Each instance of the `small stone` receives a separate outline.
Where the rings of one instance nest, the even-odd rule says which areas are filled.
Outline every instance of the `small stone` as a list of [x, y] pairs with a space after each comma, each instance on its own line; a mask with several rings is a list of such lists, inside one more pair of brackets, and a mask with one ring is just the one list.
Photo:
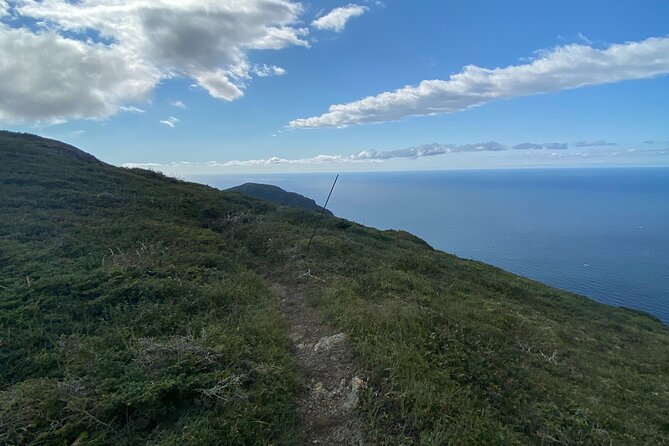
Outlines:
[[353, 377], [351, 380], [351, 390], [344, 404], [345, 407], [350, 409], [356, 407], [358, 403], [359, 399], [359, 391], [367, 386], [366, 385], [365, 381], [358, 377]]
[[346, 339], [346, 335], [343, 333], [339, 333], [334, 335], [330, 336], [323, 337], [318, 341], [314, 347], [314, 352], [325, 351], [329, 350], [334, 346], [342, 342]]
[[304, 336], [304, 334], [296, 332], [289, 334], [289, 338], [294, 342], [297, 342], [301, 340]]
[[338, 395], [343, 393], [346, 387], [346, 379], [342, 378], [337, 389], [333, 391], [333, 393]]

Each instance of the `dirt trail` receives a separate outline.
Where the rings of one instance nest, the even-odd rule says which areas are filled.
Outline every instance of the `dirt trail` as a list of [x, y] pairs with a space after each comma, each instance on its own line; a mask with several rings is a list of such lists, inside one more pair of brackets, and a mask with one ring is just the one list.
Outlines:
[[306, 303], [303, 290], [274, 283], [270, 286], [280, 302], [280, 309], [285, 315], [290, 327], [290, 336], [294, 343], [296, 360], [305, 380], [305, 388], [299, 402], [300, 416], [304, 435], [302, 444], [318, 444], [330, 446], [364, 445], [364, 432], [356, 409], [359, 391], [366, 385], [354, 364], [345, 335], [334, 330], [325, 323], [316, 310]]

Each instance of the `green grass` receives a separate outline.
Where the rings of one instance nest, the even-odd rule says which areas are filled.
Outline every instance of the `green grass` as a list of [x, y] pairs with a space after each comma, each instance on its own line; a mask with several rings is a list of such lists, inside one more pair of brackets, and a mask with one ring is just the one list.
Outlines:
[[[478, 263], [435, 251], [420, 240], [404, 232], [374, 230], [343, 220], [249, 199], [145, 171], [120, 169], [96, 162], [51, 140], [0, 132], [0, 410], [0, 444], [134, 444], [294, 444], [300, 441], [296, 412], [299, 383], [284, 322], [259, 272], [271, 271], [273, 277], [295, 287], [306, 269], [327, 281], [306, 283], [309, 300], [333, 324], [348, 334], [356, 357], [369, 381], [362, 408], [370, 433], [370, 444], [556, 444], [560, 445], [669, 444], [669, 329], [656, 319], [638, 312], [605, 306]], [[302, 255], [317, 219], [323, 221], [307, 259]]]
[[263, 213], [272, 207], [145, 172], [124, 170], [72, 158], [43, 140], [4, 134], [0, 146], [0, 216], [0, 343], [0, 444], [71, 444], [78, 439], [86, 439], [88, 444], [284, 444], [295, 438], [297, 377], [283, 323], [273, 297], [254, 269], [255, 259], [235, 233], [247, 220], [237, 217], [245, 212]]

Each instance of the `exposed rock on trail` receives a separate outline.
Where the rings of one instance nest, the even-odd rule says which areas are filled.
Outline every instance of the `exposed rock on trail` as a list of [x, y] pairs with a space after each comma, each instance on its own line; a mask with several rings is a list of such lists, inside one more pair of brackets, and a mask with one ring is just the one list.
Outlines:
[[299, 403], [300, 416], [304, 435], [303, 444], [319, 444], [331, 446], [363, 445], [365, 436], [356, 408], [360, 392], [366, 385], [355, 365], [346, 341], [346, 335], [335, 331], [325, 323], [317, 312], [305, 302], [304, 293], [299, 287], [291, 288], [278, 284], [272, 284], [272, 289], [279, 299], [280, 307], [290, 326], [290, 336], [294, 343], [296, 360], [305, 380], [305, 388]]
[[322, 352], [331, 350], [335, 346], [340, 343], [344, 341], [346, 338], [345, 334], [339, 333], [331, 336], [325, 336], [320, 339], [319, 340], [314, 347], [314, 352]]

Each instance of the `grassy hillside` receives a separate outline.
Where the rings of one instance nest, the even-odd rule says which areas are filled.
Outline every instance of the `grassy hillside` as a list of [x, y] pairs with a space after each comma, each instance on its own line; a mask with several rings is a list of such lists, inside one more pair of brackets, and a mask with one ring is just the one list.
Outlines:
[[[226, 444], [297, 444], [301, 441], [295, 406], [301, 385], [285, 323], [264, 276], [288, 285], [306, 287], [310, 302], [347, 335], [368, 382], [361, 409], [369, 428], [368, 444], [669, 444], [669, 329], [657, 320], [635, 311], [613, 308], [515, 276], [492, 267], [432, 250], [422, 241], [404, 232], [372, 230], [345, 220], [273, 204], [172, 179], [148, 171], [114, 168], [59, 142], [0, 131], [0, 444]], [[324, 220], [307, 259], [302, 254], [317, 219]], [[297, 278], [308, 270], [326, 282]]]
[[240, 233], [258, 216], [273, 210], [273, 206], [169, 179], [150, 172], [124, 170], [105, 165], [51, 141], [5, 133], [0, 136], [0, 267], [0, 339], [0, 386], [0, 444], [71, 444], [79, 438], [97, 444], [264, 444], [289, 442], [294, 436], [296, 379], [290, 349], [275, 302], [256, 272], [257, 258]]

